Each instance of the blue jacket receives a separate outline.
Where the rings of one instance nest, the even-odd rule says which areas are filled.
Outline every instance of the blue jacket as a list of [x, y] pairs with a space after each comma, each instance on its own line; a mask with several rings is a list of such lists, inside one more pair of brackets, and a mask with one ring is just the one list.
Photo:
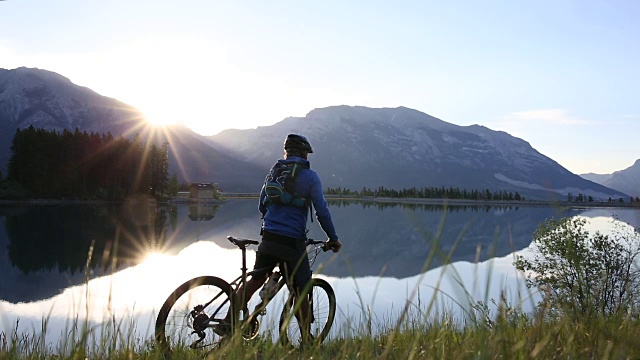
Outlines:
[[[306, 239], [307, 230], [306, 226], [308, 219], [309, 210], [307, 207], [301, 208], [290, 205], [283, 205], [272, 203], [265, 206], [264, 201], [266, 196], [264, 186], [261, 190], [259, 202], [259, 210], [263, 216], [264, 220], [264, 230], [277, 234], [300, 239]], [[323, 194], [323, 190], [321, 181], [317, 173], [310, 169], [307, 168], [299, 170], [295, 178], [294, 188], [297, 195], [311, 201], [317, 219], [329, 240], [338, 240], [334, 225], [332, 221], [326, 200]], [[291, 158], [278, 160], [278, 162], [289, 163], [297, 163], [309, 166], [309, 161], [296, 157], [289, 157]]]

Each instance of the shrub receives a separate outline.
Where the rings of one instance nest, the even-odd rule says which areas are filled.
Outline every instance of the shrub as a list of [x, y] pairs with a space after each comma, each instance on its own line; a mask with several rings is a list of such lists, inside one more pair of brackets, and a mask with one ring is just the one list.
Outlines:
[[578, 317], [621, 314], [630, 311], [635, 312], [639, 303], [640, 275], [636, 262], [640, 249], [640, 236], [635, 229], [630, 229], [618, 222], [614, 222], [614, 228], [610, 235], [604, 235], [599, 232], [589, 233], [585, 228], [587, 221], [580, 217], [558, 219], [550, 219], [541, 224], [533, 236], [532, 256], [518, 256], [514, 264], [518, 270], [523, 271], [527, 274], [527, 287], [538, 288], [543, 295], [543, 301], [554, 313], [563, 314], [574, 318]]

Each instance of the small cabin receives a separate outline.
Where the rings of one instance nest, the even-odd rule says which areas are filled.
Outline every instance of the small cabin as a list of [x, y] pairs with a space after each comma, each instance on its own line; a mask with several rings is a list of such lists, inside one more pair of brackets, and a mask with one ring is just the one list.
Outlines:
[[213, 199], [215, 191], [213, 184], [209, 183], [192, 183], [190, 187], [190, 199]]

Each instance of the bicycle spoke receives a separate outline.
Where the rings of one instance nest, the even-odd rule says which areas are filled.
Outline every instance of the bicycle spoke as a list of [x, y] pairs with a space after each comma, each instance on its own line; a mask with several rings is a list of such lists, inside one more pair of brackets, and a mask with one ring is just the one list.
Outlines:
[[216, 345], [222, 337], [212, 330], [212, 326], [221, 323], [230, 310], [231, 304], [230, 298], [231, 286], [219, 278], [205, 276], [190, 280], [179, 287], [169, 297], [160, 311], [156, 323], [156, 338], [160, 346], [168, 350], [178, 347], [197, 349], [207, 348]]
[[[311, 319], [310, 334], [315, 341], [322, 342], [327, 336], [334, 320], [336, 307], [334, 291], [326, 281], [319, 279], [312, 279], [313, 284], [312, 286], [311, 313]], [[280, 319], [281, 335], [281, 341], [290, 343], [294, 345], [298, 345], [302, 342], [301, 330], [294, 312], [293, 306], [290, 302], [286, 302]]]

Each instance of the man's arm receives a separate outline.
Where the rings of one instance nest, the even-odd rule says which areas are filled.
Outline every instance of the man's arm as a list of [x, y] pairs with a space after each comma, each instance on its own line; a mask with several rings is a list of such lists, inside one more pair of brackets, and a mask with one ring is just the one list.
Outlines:
[[266, 206], [264, 203], [264, 202], [266, 195], [264, 187], [264, 184], [263, 187], [261, 189], [259, 199], [259, 210], [262, 216], [263, 219], [266, 213]]
[[316, 174], [311, 186], [311, 198], [313, 206], [315, 210], [315, 214], [322, 228], [326, 234], [329, 240], [338, 241], [338, 236], [336, 232], [326, 200], [323, 193], [321, 180]]

